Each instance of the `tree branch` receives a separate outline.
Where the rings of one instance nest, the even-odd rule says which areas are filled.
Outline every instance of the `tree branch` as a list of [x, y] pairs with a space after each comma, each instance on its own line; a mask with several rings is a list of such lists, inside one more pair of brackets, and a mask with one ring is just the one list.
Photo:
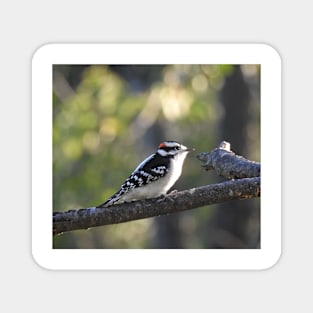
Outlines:
[[215, 204], [231, 200], [246, 199], [256, 197], [260, 197], [260, 163], [249, 161], [240, 156], [235, 155], [230, 149], [230, 144], [226, 142], [222, 142], [219, 147], [214, 149], [211, 153], [201, 153], [196, 157], [204, 162], [206, 170], [215, 169], [219, 175], [229, 178], [242, 178], [221, 183], [195, 188], [156, 198], [124, 203], [109, 207], [101, 208], [91, 207], [78, 210], [72, 210], [64, 212], [57, 212], [53, 214], [53, 235], [69, 231], [125, 222], [174, 213], [192, 209], [207, 205]]
[[58, 212], [53, 214], [53, 235], [58, 234], [63, 232], [99, 226], [104, 225], [121, 223], [155, 216], [165, 215], [192, 209], [207, 205], [238, 199], [246, 199], [260, 196], [260, 178], [248, 178], [235, 181], [227, 181], [222, 183], [210, 185], [178, 192], [174, 195], [167, 195], [169, 196], [120, 204], [104, 208], [97, 208], [93, 207], [89, 208], [64, 212]]
[[260, 170], [261, 166], [260, 163], [248, 160], [241, 156], [236, 155], [235, 153], [230, 150], [230, 143], [223, 140], [217, 148], [213, 149], [210, 153], [206, 152], [199, 153], [196, 158], [205, 163], [203, 166], [206, 170], [210, 170], [215, 169], [217, 174], [224, 177], [228, 179], [234, 179], [252, 177], [260, 177]]

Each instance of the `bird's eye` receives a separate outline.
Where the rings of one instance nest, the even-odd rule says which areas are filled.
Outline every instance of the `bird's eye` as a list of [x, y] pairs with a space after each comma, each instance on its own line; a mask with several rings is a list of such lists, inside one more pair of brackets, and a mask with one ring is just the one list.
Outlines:
[[180, 148], [181, 147], [177, 146], [176, 145], [175, 150], [180, 150]]

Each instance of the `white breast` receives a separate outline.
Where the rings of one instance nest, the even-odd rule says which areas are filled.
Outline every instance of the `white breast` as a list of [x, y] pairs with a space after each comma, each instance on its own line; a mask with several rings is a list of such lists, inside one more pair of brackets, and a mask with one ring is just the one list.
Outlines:
[[163, 177], [159, 178], [158, 180], [154, 181], [147, 185], [136, 188], [121, 197], [120, 201], [126, 201], [144, 199], [157, 197], [163, 194], [166, 194], [169, 189], [173, 186], [180, 176], [182, 171], [183, 163], [188, 153], [189, 152], [181, 152], [174, 157], [171, 161], [170, 168], [169, 172]]

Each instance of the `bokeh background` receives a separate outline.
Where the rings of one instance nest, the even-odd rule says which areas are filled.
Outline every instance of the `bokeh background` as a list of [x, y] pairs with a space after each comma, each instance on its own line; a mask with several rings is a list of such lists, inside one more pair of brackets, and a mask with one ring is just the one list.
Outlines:
[[[210, 150], [215, 147], [223, 140], [230, 141], [233, 151], [255, 161], [260, 161], [260, 76], [261, 70], [259, 65], [190, 65], [53, 65], [53, 208], [54, 212], [89, 207], [99, 205], [119, 189], [121, 184], [142, 160], [155, 151], [159, 143], [165, 140], [174, 140], [197, 149], [186, 158], [182, 176], [172, 189], [181, 190], [224, 181], [213, 172], [205, 172], [196, 158], [197, 153]], [[231, 202], [199, 208], [177, 214], [65, 233], [54, 237], [53, 248], [203, 248], [207, 249], [236, 248], [251, 249], [260, 248], [260, 199], [251, 199]]]

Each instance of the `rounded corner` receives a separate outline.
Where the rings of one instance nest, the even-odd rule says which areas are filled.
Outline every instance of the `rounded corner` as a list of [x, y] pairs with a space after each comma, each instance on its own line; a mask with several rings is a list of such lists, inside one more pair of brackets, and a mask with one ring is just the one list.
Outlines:
[[51, 48], [51, 47], [55, 45], [56, 44], [50, 43], [44, 43], [38, 47], [33, 51], [31, 59], [32, 61], [33, 62], [42, 55], [45, 55]]
[[282, 58], [280, 53], [277, 48], [270, 44], [266, 43], [261, 43], [260, 45], [265, 49], [267, 53], [268, 53], [272, 56], [276, 58], [278, 58], [278, 59], [280, 63], [282, 62]]
[[36, 254], [32, 249], [31, 255], [33, 262], [40, 268], [44, 270], [47, 270], [50, 271], [55, 269], [49, 267], [44, 264], [44, 262], [41, 262], [40, 257], [36, 256]]
[[260, 268], [261, 271], [271, 270], [273, 268], [280, 262], [282, 256], [282, 252], [281, 250], [271, 258], [268, 261], [265, 265], [265, 266]]

